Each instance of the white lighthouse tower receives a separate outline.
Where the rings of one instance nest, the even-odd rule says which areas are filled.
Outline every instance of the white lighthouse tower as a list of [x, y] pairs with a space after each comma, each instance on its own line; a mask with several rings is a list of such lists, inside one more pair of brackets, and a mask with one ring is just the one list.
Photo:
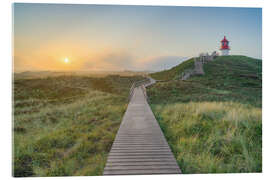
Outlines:
[[226, 56], [229, 55], [229, 49], [230, 51], [229, 42], [226, 38], [226, 36], [224, 36], [223, 40], [221, 42], [221, 48], [220, 49], [222, 56]]

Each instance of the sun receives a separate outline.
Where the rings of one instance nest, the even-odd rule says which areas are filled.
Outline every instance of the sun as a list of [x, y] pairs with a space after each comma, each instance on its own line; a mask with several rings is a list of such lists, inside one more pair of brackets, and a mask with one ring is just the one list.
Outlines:
[[69, 63], [70, 62], [68, 58], [65, 58], [64, 61], [65, 63]]

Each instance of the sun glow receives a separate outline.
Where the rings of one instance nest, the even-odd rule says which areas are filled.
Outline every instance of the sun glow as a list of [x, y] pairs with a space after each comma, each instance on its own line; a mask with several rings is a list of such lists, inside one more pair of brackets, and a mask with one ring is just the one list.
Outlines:
[[65, 63], [69, 63], [70, 62], [68, 58], [65, 58], [64, 61]]

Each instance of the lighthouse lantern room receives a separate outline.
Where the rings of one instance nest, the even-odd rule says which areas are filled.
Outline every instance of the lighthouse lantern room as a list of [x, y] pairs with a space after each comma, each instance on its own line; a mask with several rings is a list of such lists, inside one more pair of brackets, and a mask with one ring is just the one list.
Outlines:
[[230, 55], [229, 54], [229, 49], [230, 51], [229, 42], [226, 38], [226, 36], [224, 36], [223, 40], [221, 42], [221, 48], [220, 48], [222, 56]]

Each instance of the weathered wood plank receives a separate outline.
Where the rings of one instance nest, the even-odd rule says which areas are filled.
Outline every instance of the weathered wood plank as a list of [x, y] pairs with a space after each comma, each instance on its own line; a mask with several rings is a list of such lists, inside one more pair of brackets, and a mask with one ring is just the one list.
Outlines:
[[[110, 152], [107, 158], [107, 162], [103, 174], [106, 175], [115, 175], [148, 174], [179, 174], [181, 171], [157, 122], [146, 100], [147, 96], [145, 93], [145, 89], [140, 87], [133, 87], [132, 95], [127, 109], [113, 144]], [[150, 82], [146, 86], [150, 85], [154, 83], [153, 79], [150, 79]]]
[[165, 162], [163, 163], [170, 162], [176, 162], [175, 159], [170, 158], [164, 159], [155, 159], [149, 158], [145, 158], [143, 159], [107, 159], [107, 163], [111, 163], [126, 162], [131, 162], [129, 163], [136, 162]]
[[164, 161], [150, 161], [144, 162], [146, 161], [140, 162], [142, 161], [136, 162], [137, 161], [133, 162], [135, 161], [131, 162], [107, 162], [106, 167], [113, 166], [146, 166], [151, 165], [149, 166], [154, 165], [166, 165], [164, 166], [171, 165], [175, 165], [175, 162], [172, 162], [168, 161], [164, 163]]
[[105, 166], [107, 167], [103, 170], [149, 170], [153, 169], [151, 170], [164, 169], [177, 169], [178, 167], [175, 163], [174, 165], [162, 164], [155, 164], [157, 165], [152, 164], [150, 165], [143, 165], [145, 166], [137, 165], [138, 166], [130, 165], [121, 166], [117, 165], [111, 166]]
[[110, 154], [121, 153], [153, 153], [151, 152], [158, 153], [170, 152], [169, 153], [171, 152], [167, 149], [160, 149], [150, 150], [152, 149], [148, 150], [144, 150], [140, 149], [135, 150], [131, 149], [133, 150], [129, 149], [129, 150], [128, 150], [115, 149], [111, 150]]
[[106, 175], [134, 175], [151, 174], [180, 174], [181, 172], [179, 168], [177, 169], [156, 169], [140, 170], [105, 170], [103, 174]]

